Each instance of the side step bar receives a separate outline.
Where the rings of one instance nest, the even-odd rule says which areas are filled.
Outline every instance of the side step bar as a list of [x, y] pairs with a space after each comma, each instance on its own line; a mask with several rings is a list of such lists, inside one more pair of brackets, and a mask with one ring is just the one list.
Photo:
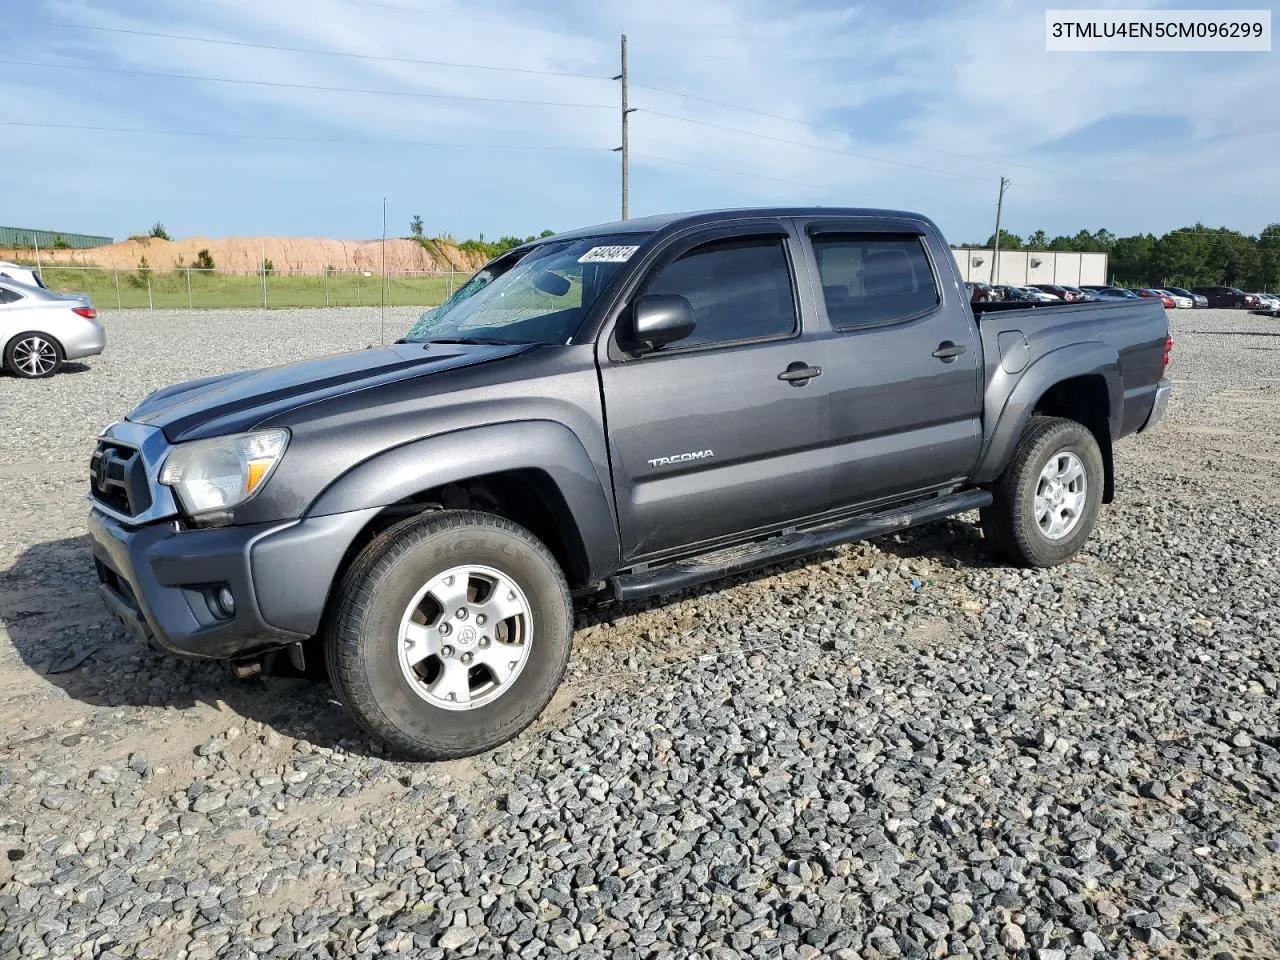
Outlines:
[[970, 490], [912, 504], [882, 513], [869, 515], [779, 536], [754, 545], [739, 546], [649, 569], [617, 575], [608, 581], [615, 600], [624, 601], [660, 594], [804, 556], [849, 542], [882, 535], [989, 505], [993, 499], [990, 491]]

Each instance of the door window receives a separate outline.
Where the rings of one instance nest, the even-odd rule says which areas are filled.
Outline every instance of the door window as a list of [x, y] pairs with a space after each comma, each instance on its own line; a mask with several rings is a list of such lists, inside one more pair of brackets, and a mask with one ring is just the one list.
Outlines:
[[930, 310], [940, 301], [933, 272], [919, 237], [914, 235], [865, 234], [815, 237], [813, 243], [829, 319], [834, 329], [845, 330], [908, 318]]
[[679, 341], [663, 352], [716, 343], [764, 339], [791, 335], [797, 328], [797, 317], [789, 263], [782, 237], [759, 237], [716, 242], [695, 248], [658, 270], [643, 290], [643, 294], [678, 294], [688, 300], [695, 314], [696, 326], [690, 336]]

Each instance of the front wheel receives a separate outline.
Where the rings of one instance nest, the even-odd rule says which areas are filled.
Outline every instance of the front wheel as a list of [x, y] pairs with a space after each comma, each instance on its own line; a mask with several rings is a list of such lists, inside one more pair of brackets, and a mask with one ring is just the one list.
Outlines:
[[1063, 418], [1033, 417], [1020, 439], [1011, 462], [993, 487], [993, 503], [980, 512], [983, 532], [1007, 558], [1023, 566], [1046, 567], [1067, 561], [1080, 549], [1092, 531], [1098, 513], [1105, 476], [1102, 456], [1093, 434], [1079, 422]]
[[570, 655], [573, 619], [567, 583], [552, 553], [527, 530], [502, 518], [477, 512], [452, 511], [429, 513], [394, 526], [370, 543], [343, 577], [325, 636], [327, 664], [336, 692], [361, 725], [409, 757], [433, 760], [460, 757], [486, 751], [516, 736], [541, 713], [563, 678]]

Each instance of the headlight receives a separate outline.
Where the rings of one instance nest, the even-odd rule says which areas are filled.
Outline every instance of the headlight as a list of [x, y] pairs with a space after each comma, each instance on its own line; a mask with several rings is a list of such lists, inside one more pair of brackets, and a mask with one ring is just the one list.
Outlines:
[[193, 516], [228, 509], [246, 501], [262, 488], [282, 457], [290, 435], [286, 429], [272, 429], [179, 444], [167, 455], [160, 476], [160, 482], [173, 488], [188, 514]]

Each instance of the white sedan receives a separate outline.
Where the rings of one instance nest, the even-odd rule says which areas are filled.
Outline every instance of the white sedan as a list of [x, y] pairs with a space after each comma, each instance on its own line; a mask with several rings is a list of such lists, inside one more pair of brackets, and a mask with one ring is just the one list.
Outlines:
[[1194, 300], [1188, 297], [1177, 294], [1169, 290], [1162, 289], [1157, 291], [1173, 300], [1176, 308], [1181, 309], [1194, 309], [1195, 305]]
[[5, 368], [14, 376], [30, 379], [48, 377], [58, 372], [66, 361], [101, 354], [105, 346], [105, 333], [89, 298], [81, 294], [59, 294], [44, 288], [24, 284], [8, 279], [0, 279], [0, 353]]

